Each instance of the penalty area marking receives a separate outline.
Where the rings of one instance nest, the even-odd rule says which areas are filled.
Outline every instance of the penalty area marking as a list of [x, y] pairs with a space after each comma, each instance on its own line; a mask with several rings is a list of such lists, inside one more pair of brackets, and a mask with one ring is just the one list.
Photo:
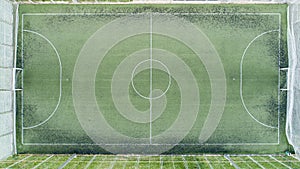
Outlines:
[[[131, 15], [133, 14], [123, 13], [25, 13], [23, 14], [22, 15], [22, 49], [23, 47], [23, 25], [24, 25], [23, 21], [23, 17], [26, 16], [51, 16], [70, 15], [74, 15], [72, 16], [81, 15], [117, 15], [122, 16]], [[256, 15], [260, 16], [258, 15], [264, 16], [262, 15], [275, 16], [279, 16], [279, 27], [281, 27], [281, 13], [175, 13], [171, 15], [177, 16], [175, 15]], [[278, 128], [278, 142], [276, 143], [225, 143], [199, 144], [178, 144], [183, 146], [188, 145], [186, 146], [193, 145], [242, 145], [250, 145], [248, 146], [255, 145], [278, 145], [279, 143], [279, 134], [280, 136], [279, 130], [279, 126]], [[110, 145], [108, 144], [97, 144], [91, 143], [93, 144], [85, 143], [87, 144], [69, 143], [56, 143], [50, 144], [46, 143], [24, 143], [23, 138], [24, 138], [24, 134], [23, 129], [25, 129], [25, 127], [23, 127], [23, 112], [22, 115], [22, 143], [25, 145]], [[172, 145], [170, 144], [156, 144], [159, 145]], [[23, 56], [23, 51], [22, 53], [22, 58]], [[144, 14], [146, 13], [142, 13], [140, 14]], [[120, 145], [124, 145], [126, 144], [122, 144]], [[169, 14], [164, 13], [167, 15]], [[163, 12], [162, 15], [164, 14]], [[279, 122], [279, 117], [278, 120]]]
[[28, 32], [37, 35], [47, 41], [51, 46], [55, 52], [57, 56], [59, 63], [60, 74], [59, 91], [59, 96], [58, 101], [55, 108], [52, 112], [48, 118], [38, 124], [32, 126], [26, 127], [25, 128], [23, 123], [22, 125], [23, 127], [21, 128], [26, 129], [30, 129], [38, 127], [44, 124], [51, 119], [57, 110], [59, 106], [61, 101], [62, 89], [62, 65], [61, 61], [60, 56], [56, 48], [53, 44], [48, 38], [41, 34], [37, 32], [29, 30], [23, 30], [22, 33], [23, 35], [23, 32]]
[[[255, 118], [250, 112], [247, 107], [244, 101], [243, 94], [243, 65], [244, 59], [248, 49], [252, 44], [254, 42], [259, 38], [266, 34], [273, 32], [278, 32], [276, 31], [281, 32], [278, 30], [269, 30], [271, 31], [267, 31], [260, 34], [253, 39], [251, 41], [247, 46], [244, 51], [242, 57], [241, 61], [240, 62], [240, 98], [242, 102], [242, 104], [244, 108], [251, 118], [258, 123], [266, 127], [271, 128], [277, 129], [278, 127], [268, 125], [264, 123], [263, 123]], [[279, 93], [278, 94], [279, 96]]]

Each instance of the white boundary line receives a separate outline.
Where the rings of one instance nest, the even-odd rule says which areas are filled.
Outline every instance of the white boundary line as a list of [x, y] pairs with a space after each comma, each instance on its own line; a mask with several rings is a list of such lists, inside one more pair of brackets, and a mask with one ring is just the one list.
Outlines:
[[87, 164], [84, 169], [88, 169], [88, 168], [94, 160], [96, 157], [96, 156], [95, 154], [92, 158]]
[[[249, 162], [247, 162], [240, 157], [242, 156], [237, 156], [240, 160], [241, 163], [246, 164], [246, 166], [247, 166], [251, 169], [252, 169], [254, 168], [247, 163]], [[245, 157], [245, 156], [244, 155], [244, 157]]]
[[193, 156], [194, 162], [196, 163], [197, 167], [197, 169], [201, 169], [201, 168], [197, 159], [196, 160], [196, 156]]
[[186, 169], [190, 168], [188, 166], [188, 164], [184, 156], [185, 155], [181, 155], [185, 168]]
[[210, 168], [210, 169], [214, 169], [209, 160], [207, 158], [205, 154], [204, 157], [206, 161]]
[[[259, 38], [266, 34], [277, 31], [281, 32], [278, 30], [269, 30], [271, 31], [267, 31], [260, 34], [250, 41], [250, 42], [245, 49], [242, 56], [240, 63], [240, 96], [242, 103], [243, 106], [246, 111], [253, 120], [262, 125], [269, 128], [279, 128], [277, 127], [268, 125], [263, 123], [258, 120], [251, 114], [246, 105], [244, 101], [243, 94], [243, 65], [244, 59], [248, 49], [252, 44], [254, 42]], [[279, 97], [279, 92], [278, 95]]]
[[257, 156], [263, 160], [265, 161], [263, 162], [266, 162], [270, 165], [275, 169], [278, 169], [278, 167], [277, 167], [268, 160], [263, 156]]
[[[107, 156], [104, 157], [103, 159], [101, 159], [101, 161], [99, 161], [99, 164], [97, 165], [98, 168], [101, 168], [101, 166], [103, 165], [104, 162], [106, 161], [107, 158]], [[98, 165], [100, 165], [98, 166]]]
[[296, 157], [294, 156], [296, 155], [289, 155], [292, 157], [298, 161], [296, 162], [300, 162], [300, 160]]
[[32, 168], [32, 169], [36, 169], [37, 168], [44, 163], [48, 161], [48, 160], [54, 156], [55, 155], [52, 155], [48, 157], [44, 160]]
[[[137, 15], [142, 14], [144, 15], [145, 13], [130, 14], [126, 13], [26, 13], [22, 14], [22, 59], [23, 57], [23, 29], [24, 21], [23, 16], [50, 16], [69, 15], [118, 15], [122, 16], [123, 15]], [[160, 13], [158, 14], [173, 15], [252, 15], [265, 16], [263, 15], [272, 16], [279, 16], [279, 26], [281, 29], [281, 13], [172, 13], [168, 14], [164, 13]], [[97, 144], [91, 143], [93, 144], [86, 143], [82, 144], [78, 143], [49, 143], [24, 143], [24, 138], [23, 140], [24, 135], [23, 130], [23, 112], [22, 115], [22, 144], [25, 145], [38, 145], [36, 146], [45, 145], [50, 145], [48, 146], [55, 145], [62, 145], [60, 146], [67, 145], [71, 146], [74, 145], [83, 145], [81, 146], [88, 145], [93, 145], [97, 146], [102, 145], [150, 145], [148, 144]], [[276, 143], [211, 143], [203, 144], [205, 143], [197, 144], [150, 144], [153, 145], [178, 145], [182, 146], [199, 145], [204, 145], [211, 146], [218, 145], [239, 146], [245, 146], [262, 145], [260, 146], [267, 145], [277, 145], [280, 143], [278, 142]], [[279, 130], [278, 128], [278, 136], [280, 135]], [[22, 112], [23, 110], [23, 103], [22, 105]], [[278, 116], [278, 121], [280, 121], [279, 117]], [[279, 136], [277, 140], [280, 140]], [[23, 91], [22, 90], [22, 95], [23, 95]], [[22, 102], [23, 100], [23, 96], [22, 97]]]
[[14, 163], [7, 167], [5, 168], [8, 169], [9, 169], [14, 166], [22, 162], [32, 156], [33, 155], [30, 155]]
[[[21, 92], [21, 124], [22, 122], [21, 127], [21, 143], [24, 144], [24, 110], [23, 112], [24, 108], [24, 100], [23, 98], [24, 94], [24, 90], [23, 90]], [[21, 30], [21, 59], [22, 57], [21, 61], [22, 69], [24, 69], [24, 51], [23, 53], [24, 47], [24, 43], [23, 45], [24, 38], [23, 34], [24, 24], [24, 14], [22, 14], [22, 18], [20, 19], [22, 19], [21, 23], [22, 21]], [[24, 80], [24, 75], [22, 70], [22, 81], [21, 83], [22, 89], [24, 89], [24, 84], [23, 86]]]
[[289, 156], [283, 156], [281, 157], [285, 159], [285, 162], [290, 162], [294, 164], [296, 166], [298, 167], [296, 168], [300, 168], [300, 164], [298, 159], [293, 158], [293, 155], [292, 158], [296, 160], [291, 160], [286, 157], [291, 157]]
[[291, 167], [285, 164], [274, 157], [270, 155], [268, 156], [273, 159], [277, 162], [286, 167], [289, 169], [293, 169]]
[[127, 158], [125, 162], [123, 163], [123, 167], [121, 168], [125, 169], [128, 162], [128, 156], [126, 156]]
[[109, 169], [113, 169], [118, 159], [118, 156], [116, 156], [113, 162], [112, 160], [111, 163]]
[[251, 161], [252, 161], [256, 164], [263, 169], [267, 169], [263, 166], [257, 161], [250, 156], [247, 157], [251, 159]]
[[135, 169], [138, 169], [139, 168], [140, 156], [137, 156], [137, 161], [136, 162]]
[[[222, 166], [223, 169], [226, 169], [224, 166], [223, 162], [219, 160], [219, 157], [218, 159], [219, 156], [214, 156], [214, 157], [218, 163], [218, 165]], [[220, 156], [222, 157], [223, 157], [225, 156]]]
[[[280, 144], [280, 93], [281, 95], [280, 86], [281, 83], [280, 78], [281, 78], [280, 75], [280, 67], [281, 51], [281, 15], [277, 16], [279, 17], [278, 22], [279, 27], [278, 30], [279, 30], [278, 33], [278, 40], [279, 38], [278, 47], [278, 110], [277, 115], [278, 113], [277, 117], [278, 116], [277, 120], [279, 121], [277, 121], [278, 125], [277, 127], [278, 133], [277, 131], [278, 135], [278, 144]], [[289, 24], [288, 22], [287, 24]]]
[[176, 169], [174, 160], [172, 159], [174, 158], [172, 154], [171, 158], [173, 166], [173, 169]]
[[236, 169], [240, 169], [240, 167], [231, 159], [229, 155], [225, 154], [224, 157], [224, 158], [228, 160], [231, 165]]
[[159, 157], [160, 157], [160, 169], [163, 169], [163, 162], [161, 154]]
[[48, 121], [50, 120], [57, 110], [59, 106], [61, 101], [62, 91], [62, 65], [61, 61], [60, 56], [57, 50], [51, 41], [43, 35], [37, 32], [29, 30], [23, 30], [23, 32], [28, 32], [34, 34], [35, 34], [41, 37], [49, 43], [55, 52], [57, 56], [59, 62], [60, 76], [59, 74], [60, 78], [59, 89], [60, 87], [59, 93], [59, 97], [55, 108], [48, 118], [38, 124], [37, 124], [33, 126], [28, 127], [24, 127], [24, 125], [23, 124], [23, 129], [30, 129], [38, 127], [44, 124]]
[[74, 154], [68, 158], [59, 168], [58, 166], [58, 169], [62, 169], [68, 165], [75, 157], [76, 159], [76, 154]]

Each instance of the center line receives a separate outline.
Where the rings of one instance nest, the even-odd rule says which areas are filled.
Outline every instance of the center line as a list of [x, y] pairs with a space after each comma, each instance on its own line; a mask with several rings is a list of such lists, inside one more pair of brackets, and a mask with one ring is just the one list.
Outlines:
[[149, 95], [150, 100], [149, 98], [150, 104], [150, 120], [149, 118], [150, 126], [150, 138], [149, 136], [150, 140], [149, 139], [151, 145], [152, 143], [152, 13], [150, 13], [150, 95], [149, 93], [150, 97]]

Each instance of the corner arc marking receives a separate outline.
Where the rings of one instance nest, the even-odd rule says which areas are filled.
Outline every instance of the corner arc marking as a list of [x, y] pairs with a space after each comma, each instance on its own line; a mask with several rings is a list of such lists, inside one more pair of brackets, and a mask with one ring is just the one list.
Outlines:
[[50, 40], [43, 35], [37, 32], [29, 30], [23, 30], [24, 32], [28, 32], [39, 36], [48, 42], [51, 46], [55, 52], [57, 56], [59, 63], [60, 75], [59, 94], [59, 98], [57, 104], [55, 108], [48, 118], [41, 122], [41, 123], [31, 126], [27, 127], [23, 127], [23, 129], [30, 129], [38, 127], [44, 124], [48, 121], [50, 120], [57, 110], [59, 106], [61, 101], [62, 89], [62, 66], [59, 53], [58, 52], [56, 48]]
[[242, 89], [243, 87], [242, 79], [243, 81], [243, 63], [245, 55], [246, 54], [248, 49], [252, 44], [254, 42], [259, 38], [264, 35], [272, 32], [278, 32], [281, 30], [277, 30], [277, 29], [275, 30], [271, 30], [264, 32], [260, 34], [250, 41], [250, 42], [245, 49], [243, 53], [242, 58], [240, 64], [240, 96], [243, 106], [251, 118], [258, 123], [266, 127], [270, 128], [277, 129], [278, 127], [268, 125], [264, 123], [263, 123], [255, 118], [250, 112], [247, 107], [244, 101]]

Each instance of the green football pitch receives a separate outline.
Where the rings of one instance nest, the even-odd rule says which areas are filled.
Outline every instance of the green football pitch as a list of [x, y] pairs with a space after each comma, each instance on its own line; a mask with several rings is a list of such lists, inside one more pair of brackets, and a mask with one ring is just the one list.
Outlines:
[[23, 69], [21, 80], [23, 89], [19, 94], [18, 129], [19, 152], [51, 153], [56, 152], [66, 153], [81, 152], [91, 153], [144, 154], [216, 152], [239, 152], [272, 153], [283, 152], [287, 147], [284, 131], [285, 103], [285, 95], [280, 90], [284, 76], [279, 69], [286, 66], [286, 5], [280, 5], [150, 5], [113, 5], [109, 6], [101, 5], [20, 5], [19, 13], [18, 52], [19, 64]]

